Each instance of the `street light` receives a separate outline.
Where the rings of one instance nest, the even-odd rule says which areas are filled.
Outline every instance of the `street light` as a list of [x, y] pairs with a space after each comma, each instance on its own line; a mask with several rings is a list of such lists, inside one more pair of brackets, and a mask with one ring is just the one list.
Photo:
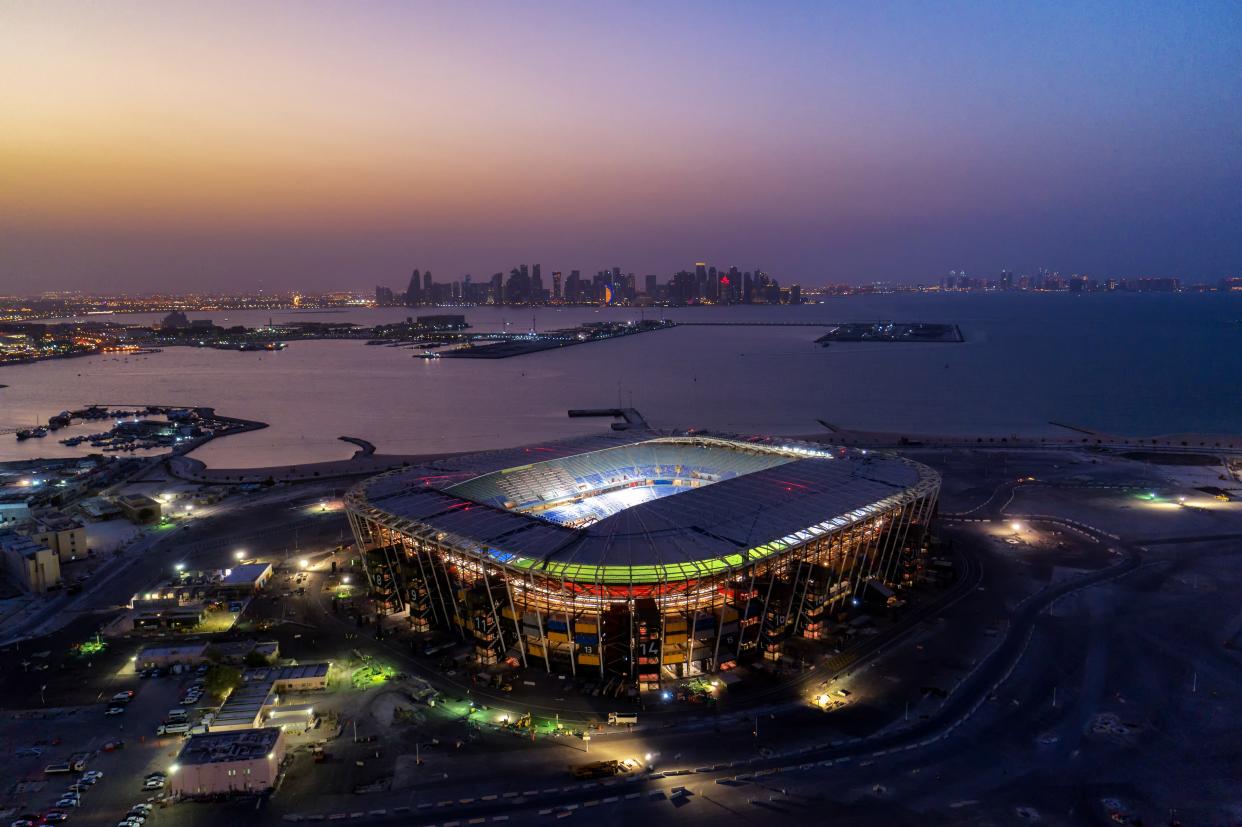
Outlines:
[[1019, 522], [1012, 522], [1010, 525], [1011, 530], [1015, 533], [1018, 533], [1022, 531], [1022, 524]]
[[299, 561], [299, 567], [302, 569], [306, 569], [308, 566], [308, 562], [306, 558], [301, 558]]
[[245, 550], [239, 549], [234, 552], [234, 558], [239, 561], [243, 560], [245, 557]]
[[185, 568], [185, 564], [181, 562], [176, 563], [174, 567], [177, 572], [182, 572]]
[[347, 586], [350, 582], [350, 576], [346, 575], [342, 577], [342, 583]]

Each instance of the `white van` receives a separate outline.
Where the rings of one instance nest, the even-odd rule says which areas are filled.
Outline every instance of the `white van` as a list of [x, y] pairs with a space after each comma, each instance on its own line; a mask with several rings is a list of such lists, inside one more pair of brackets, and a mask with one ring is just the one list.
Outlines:
[[167, 719], [174, 721], [180, 721], [188, 718], [188, 711], [183, 708], [176, 708], [168, 710], [167, 714]]
[[190, 725], [186, 722], [172, 722], [174, 723], [161, 724], [157, 729], [157, 735], [184, 735], [189, 731]]
[[608, 715], [608, 721], [609, 725], [633, 725], [638, 723], [638, 713], [626, 713], [610, 712]]

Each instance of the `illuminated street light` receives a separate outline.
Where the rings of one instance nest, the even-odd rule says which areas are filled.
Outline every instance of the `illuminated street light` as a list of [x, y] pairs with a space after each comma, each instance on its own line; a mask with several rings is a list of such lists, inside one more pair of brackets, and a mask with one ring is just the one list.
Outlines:
[[346, 585], [350, 584], [350, 578], [348, 575], [344, 575], [342, 579], [342, 583]]
[[185, 563], [176, 563], [174, 567], [177, 572], [182, 572], [185, 568]]
[[235, 550], [234, 555], [235, 559], [239, 561], [243, 560], [245, 557], [245, 551], [240, 549], [236, 551]]
[[308, 562], [306, 558], [299, 559], [299, 567], [302, 569], [306, 569], [308, 566]]
[[1021, 532], [1023, 527], [1020, 522], [1012, 522], [1010, 525], [1011, 530], [1015, 533]]

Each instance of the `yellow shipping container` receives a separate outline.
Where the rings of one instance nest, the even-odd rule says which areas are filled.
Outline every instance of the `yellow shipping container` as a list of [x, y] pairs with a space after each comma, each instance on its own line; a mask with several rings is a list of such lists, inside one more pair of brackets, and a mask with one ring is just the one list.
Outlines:
[[584, 654], [579, 656], [578, 661], [579, 665], [588, 666], [598, 666], [600, 662], [598, 655], [586, 655]]
[[560, 632], [550, 631], [545, 634], [547, 638], [550, 642], [557, 643], [563, 643], [568, 642], [568, 637], [566, 633]]
[[665, 645], [672, 645], [683, 644], [687, 641], [688, 637], [684, 632], [680, 634], [666, 634], [665, 639]]

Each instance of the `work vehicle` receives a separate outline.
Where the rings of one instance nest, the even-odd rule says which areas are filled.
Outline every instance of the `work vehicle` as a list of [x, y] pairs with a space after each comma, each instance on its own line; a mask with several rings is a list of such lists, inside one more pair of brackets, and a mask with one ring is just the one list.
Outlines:
[[623, 725], [635, 725], [638, 721], [638, 717], [637, 713], [628, 713], [610, 712], [608, 715], [608, 724], [616, 726]]
[[169, 722], [163, 723], [157, 727], [156, 735], [183, 735], [187, 733], [191, 726], [186, 722], [182, 721], [180, 722]]
[[572, 767], [569, 768], [574, 777], [581, 779], [589, 779], [606, 778], [631, 773], [641, 768], [641, 764], [636, 759], [625, 759], [623, 760], [608, 760], [593, 762]]
[[571, 772], [574, 777], [580, 779], [593, 779], [613, 777], [621, 772], [621, 762], [616, 760], [605, 760], [570, 767]]

